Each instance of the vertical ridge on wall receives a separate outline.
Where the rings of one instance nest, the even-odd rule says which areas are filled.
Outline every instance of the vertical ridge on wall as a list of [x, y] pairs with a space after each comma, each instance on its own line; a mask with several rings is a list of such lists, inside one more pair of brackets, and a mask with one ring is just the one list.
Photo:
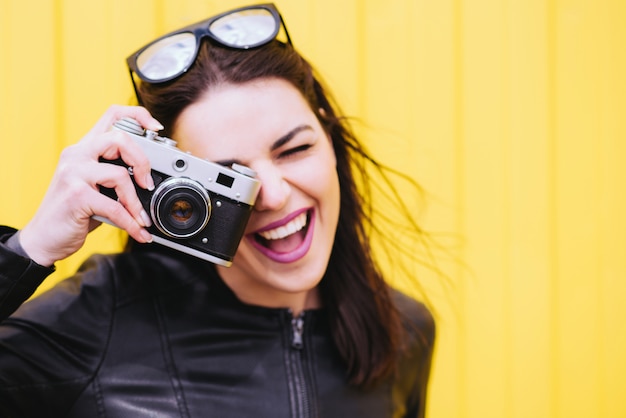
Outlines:
[[[498, 135], [502, 144], [502, 152], [501, 157], [503, 169], [501, 183], [503, 224], [501, 235], [503, 246], [502, 275], [502, 315], [510, 321], [513, 317], [515, 298], [512, 291], [514, 287], [513, 274], [513, 261], [516, 249], [513, 241], [515, 214], [512, 201], [515, 197], [513, 186], [513, 172], [515, 157], [512, 153], [513, 142], [514, 138], [512, 130], [513, 119], [512, 110], [512, 91], [514, 87], [511, 64], [513, 23], [511, 16], [512, 3], [502, 2], [499, 19], [501, 26], [501, 38], [500, 50], [496, 52], [500, 59], [499, 65], [503, 76], [497, 89], [499, 90], [499, 105], [501, 125]], [[513, 377], [515, 372], [514, 341], [515, 331], [509, 326], [504, 326], [502, 334], [503, 365], [502, 369], [505, 376], [502, 386], [502, 416], [514, 417], [513, 404], [514, 399]]]
[[[558, 134], [556, 116], [558, 103], [557, 96], [557, 11], [557, 0], [546, 0], [547, 14], [547, 52], [546, 56], [547, 64], [547, 123], [548, 139], [547, 148], [549, 168], [549, 176], [546, 180], [549, 184], [548, 226], [549, 234], [549, 241], [550, 277], [555, 278], [559, 276], [559, 269], [556, 260], [558, 256], [557, 225], [558, 214], [556, 201], [558, 191], [556, 185], [557, 150], [556, 141]], [[550, 303], [548, 313], [548, 319], [550, 326], [550, 344], [548, 349], [550, 354], [549, 372], [547, 377], [551, 380], [551, 397], [548, 406], [548, 411], [551, 417], [561, 417], [558, 403], [554, 401], [561, 396], [561, 390], [558, 379], [559, 373], [558, 363], [559, 351], [558, 301], [556, 297], [560, 288], [556, 280], [550, 280]]]
[[367, 112], [367, 90], [366, 88], [369, 70], [367, 64], [368, 55], [366, 51], [373, 49], [368, 47], [368, 40], [366, 28], [367, 17], [366, 8], [367, 2], [356, 2], [355, 7], [356, 39], [356, 60], [358, 71], [355, 75], [357, 96], [355, 98], [356, 105], [355, 110], [357, 115], [365, 115]]
[[[507, 237], [510, 263], [507, 281], [511, 282], [509, 291], [510, 315], [505, 326], [511, 336], [510, 373], [508, 378], [512, 393], [507, 413], [512, 417], [524, 418], [537, 415], [537, 411], [548, 408], [551, 397], [550, 359], [549, 350], [552, 331], [550, 325], [550, 269], [551, 259], [548, 254], [550, 246], [550, 229], [551, 171], [553, 166], [549, 156], [548, 87], [549, 83], [548, 38], [549, 26], [545, 2], [540, 1], [509, 2], [506, 29], [509, 44], [506, 48], [508, 76], [505, 83], [509, 92], [507, 108], [510, 124], [508, 128], [509, 162], [505, 164], [509, 179], [509, 186], [506, 194], [508, 203], [510, 237]], [[527, 396], [531, 387], [535, 396]]]
[[[601, 74], [594, 72], [597, 59], [597, 44], [603, 42], [604, 25], [599, 25], [598, 16], [599, 6], [582, 0], [573, 0], [562, 5], [557, 16], [557, 65], [558, 77], [556, 85], [558, 99], [556, 116], [557, 132], [557, 209], [559, 216], [556, 221], [559, 246], [556, 261], [559, 266], [558, 276], [553, 278], [559, 283], [557, 309], [559, 324], [558, 340], [559, 347], [558, 369], [561, 392], [558, 398], [560, 414], [565, 417], [580, 414], [594, 417], [599, 407], [599, 394], [598, 365], [603, 361], [597, 349], [597, 324], [600, 308], [596, 303], [599, 283], [596, 266], [599, 216], [597, 216], [598, 188], [602, 181], [597, 167], [598, 119], [598, 84]], [[583, 404], [580, 399], [587, 399]]]
[[608, 3], [606, 21], [611, 23], [605, 27], [606, 35], [603, 59], [603, 72], [602, 109], [604, 132], [603, 166], [602, 171], [604, 180], [603, 199], [604, 204], [601, 210], [604, 278], [603, 299], [601, 306], [603, 310], [603, 349], [602, 356], [605, 363], [604, 397], [606, 417], [616, 417], [620, 413], [626, 416], [626, 408], [624, 400], [624, 390], [625, 384], [623, 378], [626, 374], [626, 363], [615, 360], [624, 358], [626, 343], [626, 325], [624, 309], [624, 272], [626, 272], [626, 260], [624, 256], [626, 245], [626, 205], [624, 181], [626, 177], [624, 159], [626, 155], [626, 119], [624, 115], [626, 107], [626, 54], [624, 50], [624, 39], [626, 39], [626, 28], [623, 24], [626, 6], [623, 2], [613, 1]]
[[[9, 60], [13, 57], [12, 42], [12, 36], [15, 31], [12, 26], [13, 18], [12, 3], [7, 3], [2, 9], [2, 13], [0, 13], [0, 51], [2, 51], [2, 59], [0, 62], [0, 126], [10, 126], [12, 107], [10, 104], [10, 99], [12, 95], [11, 86], [13, 78], [13, 74], [11, 70], [11, 66], [5, 64], [5, 60]], [[15, 153], [11, 140], [4, 134], [0, 140], [1, 151], [3, 155]], [[12, 196], [17, 196], [18, 201], [21, 200], [19, 195], [20, 185], [16, 182], [2, 188], [0, 191], [4, 194]], [[5, 178], [11, 174], [13, 167], [3, 161], [0, 165], [0, 177]], [[18, 222], [17, 218], [7, 218], [4, 222]], [[5, 131], [6, 134], [13, 133]]]
[[[466, 239], [467, 223], [465, 217], [467, 192], [464, 174], [466, 170], [465, 159], [465, 114], [464, 110], [465, 94], [464, 71], [465, 67], [464, 50], [464, 0], [452, 0], [451, 12], [452, 28], [452, 60], [453, 72], [452, 77], [453, 93], [451, 121], [452, 126], [454, 170], [455, 172], [453, 197], [457, 213], [454, 217], [455, 222], [453, 226], [463, 238], [463, 245], [458, 252], [462, 260], [467, 260]], [[468, 410], [469, 402], [467, 388], [470, 384], [466, 350], [468, 346], [469, 333], [463, 317], [461, 317], [455, 330], [457, 334], [458, 346], [456, 350], [455, 363], [458, 368], [453, 381], [457, 387], [454, 393], [458, 396], [447, 405], [445, 385], [440, 394], [444, 399], [441, 404], [443, 410], [451, 410], [453, 417], [455, 412], [461, 418], [469, 418]], [[464, 313], [467, 309], [466, 297], [468, 288], [467, 284], [468, 278], [474, 277], [474, 269], [470, 266], [469, 273], [460, 268], [453, 270], [458, 276], [455, 282], [459, 294], [458, 301], [459, 306], [458, 311]]]
[[66, 131], [66, 123], [67, 119], [65, 97], [65, 80], [63, 76], [65, 72], [64, 45], [64, 29], [63, 20], [64, 22], [63, 8], [57, 4], [53, 9], [53, 13], [52, 17], [54, 27], [53, 40], [54, 61], [53, 65], [54, 81], [54, 129], [56, 142], [55, 146], [57, 150], [63, 149], [65, 145]]

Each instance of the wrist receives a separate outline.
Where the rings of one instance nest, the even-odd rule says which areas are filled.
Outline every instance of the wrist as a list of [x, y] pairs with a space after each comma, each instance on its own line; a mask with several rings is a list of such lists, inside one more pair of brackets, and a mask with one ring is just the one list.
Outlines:
[[17, 254], [21, 256], [26, 258], [30, 258], [28, 254], [23, 248], [19, 240], [20, 231], [17, 231], [16, 233], [9, 237], [5, 244], [8, 248]]
[[39, 250], [38, 246], [31, 244], [28, 231], [25, 229], [20, 231], [19, 231], [7, 241], [7, 243], [13, 251], [22, 256], [30, 259], [41, 266], [48, 267], [52, 267], [57, 260], [52, 257], [44, 251]]

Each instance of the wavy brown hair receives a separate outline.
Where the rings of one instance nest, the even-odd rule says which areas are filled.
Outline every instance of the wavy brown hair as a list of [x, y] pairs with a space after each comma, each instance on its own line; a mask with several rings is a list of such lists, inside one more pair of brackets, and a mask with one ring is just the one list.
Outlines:
[[264, 78], [277, 78], [286, 80], [299, 90], [331, 139], [337, 161], [337, 169], [340, 185], [340, 213], [336, 236], [326, 273], [320, 284], [322, 302], [328, 311], [334, 342], [345, 363], [350, 384], [361, 387], [371, 387], [392, 374], [404, 340], [404, 331], [399, 314], [392, 301], [389, 289], [373, 257], [368, 232], [373, 228], [371, 199], [367, 171], [368, 166], [380, 171], [381, 165], [371, 158], [352, 132], [346, 119], [339, 114], [338, 108], [310, 64], [292, 47], [276, 40], [259, 48], [248, 50], [236, 50], [223, 47], [206, 40], [202, 45], [195, 63], [183, 76], [170, 82], [159, 84], [139, 83], [137, 90], [139, 100], [166, 128], [164, 135], [170, 136], [180, 114], [185, 108], [199, 99], [202, 94], [220, 84], [238, 84]]

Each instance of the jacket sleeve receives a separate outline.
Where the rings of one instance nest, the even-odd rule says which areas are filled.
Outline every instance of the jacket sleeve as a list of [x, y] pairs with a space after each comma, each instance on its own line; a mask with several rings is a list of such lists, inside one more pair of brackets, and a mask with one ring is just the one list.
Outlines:
[[62, 281], [50, 290], [22, 304], [51, 271], [17, 254], [7, 246], [5, 237], [4, 243], [0, 245], [0, 308], [4, 316], [0, 319], [0, 416], [65, 416], [68, 410], [92, 379], [106, 350], [113, 319], [115, 295], [110, 263], [94, 259], [84, 265], [82, 270], [75, 275]]
[[41, 266], [22, 254], [7, 243], [12, 236], [16, 233], [16, 230], [8, 227], [0, 226], [0, 322], [8, 317], [25, 301], [32, 295], [45, 278], [53, 272], [55, 268], [49, 268]]

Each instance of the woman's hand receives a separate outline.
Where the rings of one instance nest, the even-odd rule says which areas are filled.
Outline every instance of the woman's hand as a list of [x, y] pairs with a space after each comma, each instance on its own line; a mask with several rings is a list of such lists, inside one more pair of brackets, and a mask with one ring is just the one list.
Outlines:
[[[133, 169], [133, 175], [138, 186], [150, 190], [155, 188], [150, 173], [150, 164], [143, 152], [124, 131], [110, 129], [114, 122], [124, 117], [132, 117], [145, 128], [157, 131], [164, 128], [143, 107], [112, 106], [80, 142], [67, 148], [62, 152], [57, 168], [44, 198], [34, 217], [20, 232], [20, 243], [28, 255], [40, 265], [48, 266], [75, 253], [84, 244], [87, 234], [101, 224], [91, 217], [98, 214], [126, 231], [131, 237], [139, 242], [151, 242], [151, 235], [143, 228], [150, 225], [150, 219], [143, 209], [127, 169], [121, 166], [99, 162], [99, 158], [110, 160], [120, 158]], [[99, 192], [98, 185], [114, 189], [119, 199], [115, 201]]]

